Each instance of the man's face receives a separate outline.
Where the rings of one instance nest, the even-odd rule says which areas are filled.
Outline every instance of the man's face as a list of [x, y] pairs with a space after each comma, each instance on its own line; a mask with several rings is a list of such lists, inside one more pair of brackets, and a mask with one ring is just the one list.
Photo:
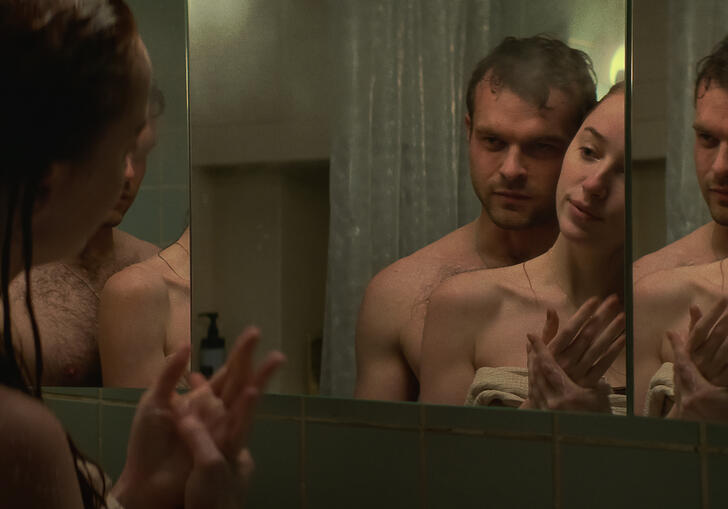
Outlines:
[[497, 226], [507, 229], [523, 229], [555, 221], [555, 191], [564, 153], [576, 128], [575, 121], [575, 107], [570, 103], [567, 95], [552, 88], [545, 109], [523, 99], [510, 90], [503, 87], [493, 92], [487, 77], [476, 88], [473, 118], [465, 117], [468, 130], [470, 169], [472, 183], [486, 213]]
[[719, 224], [728, 226], [728, 89], [713, 85], [708, 88], [700, 86], [698, 90], [695, 112], [694, 128], [695, 132], [694, 154], [696, 171], [702, 194], [708, 205], [712, 218]]
[[147, 122], [137, 138], [135, 149], [126, 156], [126, 167], [124, 177], [124, 185], [121, 197], [109, 214], [104, 225], [114, 227], [120, 224], [124, 216], [132, 204], [138, 192], [147, 169], [147, 157], [156, 144], [157, 140], [156, 125], [156, 118], [148, 118]]

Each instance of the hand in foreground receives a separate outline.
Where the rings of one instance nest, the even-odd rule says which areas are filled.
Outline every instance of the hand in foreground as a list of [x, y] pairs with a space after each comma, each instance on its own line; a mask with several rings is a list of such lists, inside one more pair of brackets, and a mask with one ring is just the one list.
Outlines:
[[704, 317], [699, 307], [694, 305], [690, 307], [690, 323], [686, 343], [686, 348], [690, 358], [703, 377], [712, 385], [724, 387], [728, 386], [728, 312], [728, 300], [722, 297]]
[[189, 348], [170, 356], [163, 372], [157, 381], [141, 398], [132, 426], [124, 470], [112, 493], [129, 509], [150, 506], [154, 509], [182, 506], [185, 488], [193, 463], [189, 440], [178, 428], [178, 423], [191, 416], [204, 425], [219, 451], [227, 458], [238, 461], [241, 457], [252, 422], [257, 395], [262, 392], [268, 379], [284, 360], [282, 354], [275, 352], [269, 354], [254, 374], [251, 369], [252, 353], [259, 339], [259, 330], [247, 329], [237, 341], [225, 365], [209, 383], [200, 375], [192, 375], [190, 381], [194, 389], [183, 395], [177, 394], [175, 387], [188, 362]]
[[584, 387], [574, 382], [557, 362], [552, 353], [547, 347], [542, 340], [528, 333], [527, 355], [529, 386], [529, 393], [527, 403], [521, 408], [535, 408], [549, 410], [562, 410], [604, 412], [611, 412], [608, 395], [611, 391], [609, 384], [601, 377], [590, 387]]
[[694, 420], [728, 421], [728, 388], [720, 387], [710, 383], [703, 375], [691, 357], [689, 344], [682, 336], [668, 330], [667, 336], [671, 343], [675, 355], [674, 370], [675, 394], [675, 405], [668, 415], [672, 417]]

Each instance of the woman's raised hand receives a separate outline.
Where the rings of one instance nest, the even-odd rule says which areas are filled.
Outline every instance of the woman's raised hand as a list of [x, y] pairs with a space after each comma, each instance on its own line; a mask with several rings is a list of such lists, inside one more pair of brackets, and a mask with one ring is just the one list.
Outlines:
[[542, 342], [547, 344], [554, 358], [571, 380], [583, 387], [594, 388], [619, 354], [625, 345], [625, 315], [616, 296], [612, 295], [602, 302], [597, 298], [588, 299], [559, 332], [559, 315], [552, 309], [548, 309], [546, 322], [541, 337]]
[[680, 344], [685, 343], [686, 351], [697, 369], [710, 384], [724, 387], [728, 386], [728, 312], [728, 300], [722, 296], [704, 317], [698, 306], [694, 305], [690, 307], [690, 323], [687, 338], [682, 340]]
[[728, 388], [714, 385], [707, 380], [691, 357], [690, 342], [683, 337], [673, 332], [668, 331], [667, 336], [671, 343], [674, 353], [675, 406], [669, 415], [679, 418], [695, 420], [711, 420], [724, 422], [728, 420]]
[[[223, 367], [209, 382], [198, 374], [193, 374], [190, 379], [192, 390], [183, 395], [177, 394], [175, 388], [188, 363], [189, 347], [170, 356], [161, 375], [153, 386], [142, 396], [132, 425], [125, 468], [112, 493], [128, 508], [151, 507], [158, 509], [181, 506], [186, 495], [190, 497], [209, 478], [210, 458], [209, 445], [213, 444], [234, 477], [235, 482], [228, 485], [235, 501], [244, 490], [252, 468], [252, 461], [245, 448], [253, 421], [255, 406], [269, 378], [284, 361], [283, 355], [278, 352], [271, 352], [255, 371], [252, 367], [252, 355], [261, 335], [257, 329], [249, 328], [241, 335]], [[203, 429], [206, 435], [199, 436]]]
[[560, 331], [557, 312], [548, 308], [546, 321], [540, 338], [532, 334], [528, 334], [529, 401], [527, 407], [558, 409], [600, 411], [610, 411], [608, 396], [610, 389], [603, 376], [622, 350], [625, 342], [625, 316], [616, 296], [611, 296], [601, 302], [596, 298], [588, 299], [577, 311]]

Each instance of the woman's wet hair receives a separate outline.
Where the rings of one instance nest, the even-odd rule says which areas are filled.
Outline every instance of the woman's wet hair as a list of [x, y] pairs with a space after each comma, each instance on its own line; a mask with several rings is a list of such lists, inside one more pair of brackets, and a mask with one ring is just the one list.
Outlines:
[[[40, 399], [43, 368], [41, 343], [32, 303], [30, 271], [33, 257], [32, 228], [33, 211], [41, 191], [41, 183], [54, 162], [81, 162], [91, 154], [112, 123], [130, 106], [132, 99], [132, 69], [137, 52], [138, 34], [132, 12], [122, 0], [0, 0], [0, 68], [3, 74], [0, 84], [0, 276], [0, 296], [3, 308], [2, 347], [0, 351], [0, 382]], [[33, 332], [35, 364], [35, 376], [31, 378], [30, 371], [17, 357], [13, 343], [8, 293], [12, 244], [17, 237], [21, 239], [26, 288], [26, 304]], [[85, 508], [106, 506], [102, 494], [94, 489], [78, 464], [83, 457], [69, 437], [69, 444], [77, 464], [77, 471]], [[20, 235], [12, 230], [20, 226]]]

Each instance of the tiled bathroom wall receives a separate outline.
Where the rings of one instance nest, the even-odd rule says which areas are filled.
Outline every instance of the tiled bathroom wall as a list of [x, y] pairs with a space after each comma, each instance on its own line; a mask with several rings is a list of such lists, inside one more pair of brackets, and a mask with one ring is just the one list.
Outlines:
[[[246, 508], [446, 509], [471, 507], [581, 509], [648, 508], [714, 509], [728, 506], [728, 427], [722, 425], [596, 415], [435, 406], [293, 396], [269, 395], [261, 402], [250, 447], [257, 465]], [[140, 391], [112, 389], [47, 389], [46, 400], [81, 447], [116, 478], [123, 465], [128, 432]]]
[[157, 145], [148, 158], [148, 169], [137, 197], [119, 228], [138, 237], [163, 247], [177, 240], [189, 221], [189, 147], [187, 101], [187, 25], [186, 0], [128, 0], [135, 15], [140, 33], [147, 47], [153, 65], [153, 78], [165, 96], [166, 110], [157, 122], [158, 136]]

